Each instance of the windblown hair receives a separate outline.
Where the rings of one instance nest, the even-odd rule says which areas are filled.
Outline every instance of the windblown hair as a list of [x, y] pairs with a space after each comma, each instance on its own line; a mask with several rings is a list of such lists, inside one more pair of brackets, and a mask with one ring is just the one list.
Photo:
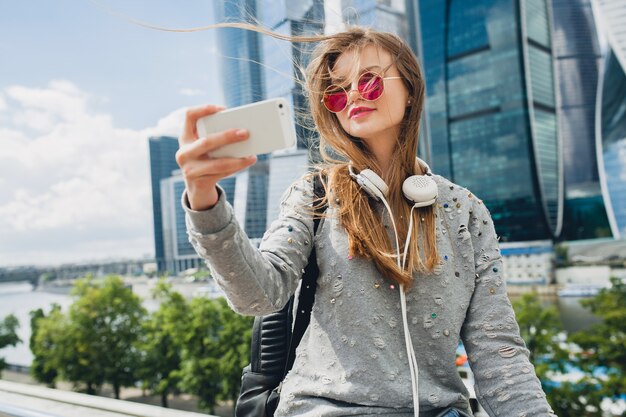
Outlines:
[[[401, 246], [405, 240], [408, 232], [410, 210], [412, 206], [403, 196], [402, 183], [408, 176], [425, 173], [416, 161], [420, 122], [423, 106], [425, 90], [424, 80], [417, 60], [408, 46], [397, 35], [354, 26], [344, 32], [334, 34], [320, 42], [307, 69], [306, 83], [311, 114], [320, 137], [320, 151], [323, 161], [321, 169], [327, 179], [326, 198], [328, 204], [338, 206], [339, 218], [349, 237], [349, 250], [351, 255], [371, 259], [380, 271], [388, 278], [407, 287], [412, 284], [412, 272], [429, 272], [440, 261], [436, 243], [434, 206], [414, 209], [413, 234], [408, 252], [405, 272], [397, 266], [395, 244], [395, 239], [390, 240], [381, 218], [367, 195], [348, 173], [348, 160], [357, 171], [368, 168], [380, 174], [381, 170], [374, 155], [368, 148], [365, 142], [351, 135], [343, 129], [336, 115], [326, 110], [321, 100], [323, 92], [332, 82], [330, 73], [340, 54], [358, 52], [367, 45], [373, 45], [386, 51], [391, 55], [407, 89], [412, 105], [407, 106], [389, 167], [383, 178], [389, 187], [388, 201], [395, 218]], [[345, 160], [337, 158], [329, 152], [329, 147]]]

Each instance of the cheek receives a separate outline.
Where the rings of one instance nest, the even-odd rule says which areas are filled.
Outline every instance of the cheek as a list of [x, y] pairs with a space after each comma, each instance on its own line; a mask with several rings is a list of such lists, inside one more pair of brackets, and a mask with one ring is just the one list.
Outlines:
[[389, 100], [385, 102], [384, 111], [384, 115], [388, 120], [389, 124], [395, 125], [400, 123], [404, 117], [406, 108], [405, 103], [401, 100]]
[[350, 129], [350, 121], [347, 112], [343, 112], [335, 115], [335, 116], [339, 122], [339, 123], [344, 130], [345, 131], [349, 133]]

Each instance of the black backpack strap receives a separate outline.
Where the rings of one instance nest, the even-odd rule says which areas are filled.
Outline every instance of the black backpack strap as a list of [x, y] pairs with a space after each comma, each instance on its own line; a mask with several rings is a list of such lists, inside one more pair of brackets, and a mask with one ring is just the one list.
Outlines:
[[[296, 314], [290, 341], [287, 359], [283, 376], [291, 369], [295, 360], [295, 351], [301, 340], [310, 322], [310, 316], [315, 297], [316, 289], [316, 283], [319, 273], [314, 244], [312, 241], [313, 247], [303, 274], [298, 301]], [[324, 196], [325, 192], [319, 173], [317, 173], [313, 176], [314, 192], [315, 198], [314, 205]], [[316, 234], [319, 224], [320, 218], [326, 209], [327, 204], [315, 207], [314, 224], [314, 235]]]

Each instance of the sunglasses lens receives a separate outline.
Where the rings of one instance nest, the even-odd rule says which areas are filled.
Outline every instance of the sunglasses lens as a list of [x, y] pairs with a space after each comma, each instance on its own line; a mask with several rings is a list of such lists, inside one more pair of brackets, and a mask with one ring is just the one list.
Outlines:
[[347, 94], [342, 89], [336, 90], [330, 88], [324, 93], [323, 100], [324, 104], [326, 108], [330, 111], [335, 113], [340, 112], [346, 107], [347, 101]]
[[358, 82], [358, 90], [363, 99], [371, 101], [378, 99], [382, 95], [384, 87], [382, 78], [378, 75], [370, 72], [365, 72], [367, 73], [362, 74]]

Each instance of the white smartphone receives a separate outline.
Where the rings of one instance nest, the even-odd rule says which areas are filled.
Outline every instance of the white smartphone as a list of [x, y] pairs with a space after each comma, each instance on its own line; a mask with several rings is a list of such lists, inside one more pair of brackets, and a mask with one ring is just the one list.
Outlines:
[[287, 100], [283, 98], [275, 98], [224, 110], [202, 118], [197, 121], [197, 130], [200, 138], [210, 134], [234, 128], [247, 129], [250, 137], [244, 141], [226, 145], [215, 151], [210, 152], [212, 157], [242, 157], [267, 153], [294, 146], [296, 142], [296, 135], [293, 121]]

